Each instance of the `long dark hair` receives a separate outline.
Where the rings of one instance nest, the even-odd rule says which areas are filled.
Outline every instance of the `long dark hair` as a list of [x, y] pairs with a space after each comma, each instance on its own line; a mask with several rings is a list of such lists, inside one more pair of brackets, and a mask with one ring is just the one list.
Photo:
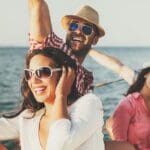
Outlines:
[[133, 83], [134, 84], [130, 86], [126, 94], [126, 95], [130, 94], [134, 92], [140, 92], [142, 89], [145, 83], [145, 79], [146, 80], [144, 76], [148, 73], [150, 72], [150, 67], [149, 67], [142, 69], [138, 75], [136, 81]]
[[[26, 68], [29, 68], [30, 60], [31, 60], [33, 56], [38, 55], [42, 55], [52, 59], [56, 62], [56, 66], [58, 67], [67, 66], [65, 67], [69, 66], [75, 69], [76, 71], [77, 67], [75, 61], [68, 56], [61, 50], [56, 48], [48, 47], [49, 48], [39, 49], [34, 50], [26, 55]], [[42, 103], [37, 102], [32, 93], [24, 76], [23, 77], [21, 84], [21, 91], [23, 98], [23, 102], [21, 106], [21, 108], [18, 112], [13, 115], [4, 115], [4, 117], [11, 118], [16, 116], [20, 114], [23, 110], [28, 109], [35, 114], [36, 112], [37, 111], [44, 107], [44, 104]], [[78, 92], [75, 86], [75, 85], [76, 80], [73, 84], [71, 91], [71, 92], [68, 97], [68, 105], [74, 102], [79, 96]]]

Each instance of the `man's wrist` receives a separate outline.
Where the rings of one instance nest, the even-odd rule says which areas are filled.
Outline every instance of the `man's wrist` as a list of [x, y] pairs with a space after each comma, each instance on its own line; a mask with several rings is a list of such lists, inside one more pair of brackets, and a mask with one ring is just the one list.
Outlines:
[[120, 77], [121, 77], [129, 83], [130, 85], [133, 84], [134, 80], [135, 82], [135, 74], [134, 70], [130, 69], [128, 66], [124, 65], [121, 67], [120, 74], [119, 73]]

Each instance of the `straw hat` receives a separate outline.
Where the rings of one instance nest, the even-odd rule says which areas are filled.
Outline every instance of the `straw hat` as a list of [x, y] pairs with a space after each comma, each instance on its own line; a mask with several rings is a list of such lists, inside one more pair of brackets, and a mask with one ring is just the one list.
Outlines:
[[86, 5], [82, 7], [81, 8], [78, 12], [73, 15], [67, 15], [62, 18], [61, 22], [64, 29], [68, 29], [68, 24], [69, 24], [71, 19], [81, 19], [93, 24], [96, 26], [99, 32], [100, 33], [98, 33], [100, 37], [104, 36], [105, 34], [105, 32], [101, 25], [100, 26], [99, 20], [99, 16], [97, 11], [91, 7], [87, 5]]

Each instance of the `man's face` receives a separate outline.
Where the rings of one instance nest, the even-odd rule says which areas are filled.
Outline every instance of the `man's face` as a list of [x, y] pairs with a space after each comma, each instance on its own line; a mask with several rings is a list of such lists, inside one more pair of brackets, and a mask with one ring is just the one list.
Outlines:
[[74, 54], [78, 57], [85, 57], [87, 53], [88, 53], [90, 49], [92, 44], [93, 44], [94, 40], [97, 36], [95, 29], [95, 27], [91, 24], [85, 21], [77, 19], [72, 19], [68, 28], [67, 33], [66, 42], [69, 47], [72, 48]]

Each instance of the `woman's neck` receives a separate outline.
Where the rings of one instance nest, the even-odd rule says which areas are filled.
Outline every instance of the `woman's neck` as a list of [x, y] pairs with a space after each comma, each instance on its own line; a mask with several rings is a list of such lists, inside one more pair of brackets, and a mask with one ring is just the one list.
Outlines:
[[48, 102], [44, 103], [45, 107], [45, 112], [43, 116], [46, 118], [50, 118], [52, 113], [53, 107], [54, 104], [52, 103], [46, 103]]

